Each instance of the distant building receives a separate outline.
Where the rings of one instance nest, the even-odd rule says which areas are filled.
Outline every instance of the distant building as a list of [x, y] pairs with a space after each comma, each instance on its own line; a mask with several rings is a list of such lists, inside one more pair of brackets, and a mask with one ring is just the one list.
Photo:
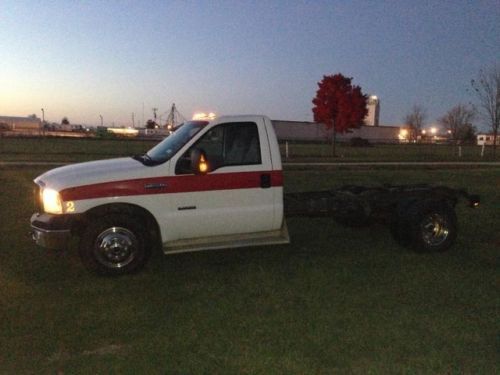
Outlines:
[[85, 132], [89, 130], [88, 128], [80, 124], [60, 124], [54, 123], [49, 126], [48, 125], [49, 130], [59, 131], [64, 132]]
[[[493, 145], [494, 135], [492, 134], [478, 134], [477, 137], [477, 145], [483, 146], [481, 145]], [[500, 145], [500, 133], [498, 136], [497, 134], [496, 144], [499, 145]]]
[[27, 117], [2, 116], [0, 117], [0, 124], [6, 124], [9, 130], [19, 132], [28, 132], [26, 133], [40, 132], [42, 129], [42, 125], [41, 120], [37, 118]]
[[[380, 101], [377, 96], [372, 95], [368, 97], [367, 108], [368, 112], [364, 120], [364, 125], [354, 129], [349, 129], [346, 133], [342, 134], [337, 133], [337, 139], [340, 141], [347, 141], [353, 138], [362, 138], [374, 143], [398, 143], [402, 141], [401, 134], [402, 128], [399, 126], [379, 126], [380, 106]], [[272, 120], [279, 141], [325, 141], [332, 139], [332, 130], [327, 130], [324, 124], [311, 122]]]
[[379, 99], [376, 95], [372, 95], [368, 97], [368, 99], [367, 108], [368, 112], [364, 120], [364, 124], [368, 126], [379, 126], [380, 103]]
[[[332, 130], [327, 130], [322, 123], [275, 120], [271, 120], [276, 133], [278, 140], [283, 141], [309, 141], [324, 142], [332, 138]], [[398, 126], [373, 126], [364, 125], [356, 129], [349, 129], [349, 131], [343, 134], [336, 133], [338, 141], [346, 141], [357, 137], [366, 139], [373, 143], [400, 143], [400, 132], [401, 128]]]
[[139, 134], [139, 130], [134, 128], [114, 128], [108, 127], [107, 130], [108, 133], [111, 133], [117, 135], [129, 137], [135, 137]]

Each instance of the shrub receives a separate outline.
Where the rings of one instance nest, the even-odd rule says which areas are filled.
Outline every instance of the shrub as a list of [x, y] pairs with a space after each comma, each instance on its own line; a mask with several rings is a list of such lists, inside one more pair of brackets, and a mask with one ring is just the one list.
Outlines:
[[360, 137], [354, 137], [350, 139], [350, 146], [353, 147], [371, 147], [372, 145], [368, 140]]

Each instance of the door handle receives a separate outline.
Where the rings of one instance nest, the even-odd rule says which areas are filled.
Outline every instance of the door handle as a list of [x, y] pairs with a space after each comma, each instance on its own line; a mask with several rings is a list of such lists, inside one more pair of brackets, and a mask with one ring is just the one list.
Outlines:
[[194, 206], [185, 206], [181, 207], [178, 207], [179, 212], [180, 211], [189, 210], [194, 210], [198, 207]]
[[271, 175], [267, 173], [260, 175], [260, 184], [261, 188], [270, 188], [271, 186]]

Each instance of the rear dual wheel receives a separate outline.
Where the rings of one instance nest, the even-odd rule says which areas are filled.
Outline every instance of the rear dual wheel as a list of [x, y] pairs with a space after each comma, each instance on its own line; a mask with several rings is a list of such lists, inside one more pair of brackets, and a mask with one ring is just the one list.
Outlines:
[[419, 252], [443, 252], [450, 248], [455, 241], [458, 232], [456, 215], [453, 208], [447, 201], [441, 200], [419, 200], [411, 202], [403, 202], [394, 215], [393, 222], [391, 228], [392, 233], [397, 242], [404, 246], [408, 246]]

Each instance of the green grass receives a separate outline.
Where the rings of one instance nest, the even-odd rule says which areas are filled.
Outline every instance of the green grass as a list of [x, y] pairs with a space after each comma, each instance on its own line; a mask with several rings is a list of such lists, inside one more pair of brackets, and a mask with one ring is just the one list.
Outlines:
[[285, 181], [289, 190], [318, 189], [345, 183], [430, 182], [466, 187], [482, 196], [483, 206], [477, 210], [457, 206], [461, 231], [452, 251], [436, 255], [418, 255], [396, 245], [385, 227], [379, 225], [354, 230], [338, 226], [328, 219], [294, 218], [288, 222], [293, 243], [289, 245], [166, 256], [155, 254], [144, 271], [136, 275], [112, 279], [96, 277], [84, 271], [74, 250], [62, 252], [47, 251], [37, 248], [28, 237], [28, 222], [32, 212], [31, 179], [44, 170], [40, 168], [5, 169], [0, 169], [1, 196], [0, 262], [0, 373], [166, 373], [189, 374], [232, 373], [264, 374], [399, 373], [493, 373], [498, 370], [499, 326], [498, 268], [500, 189], [500, 172], [496, 168], [463, 170], [385, 170], [287, 171]]
[[59, 138], [0, 138], [0, 161], [52, 161], [75, 162], [134, 155], [144, 153], [155, 145], [159, 141], [143, 141], [124, 139], [95, 139], [91, 138], [85, 139]]

